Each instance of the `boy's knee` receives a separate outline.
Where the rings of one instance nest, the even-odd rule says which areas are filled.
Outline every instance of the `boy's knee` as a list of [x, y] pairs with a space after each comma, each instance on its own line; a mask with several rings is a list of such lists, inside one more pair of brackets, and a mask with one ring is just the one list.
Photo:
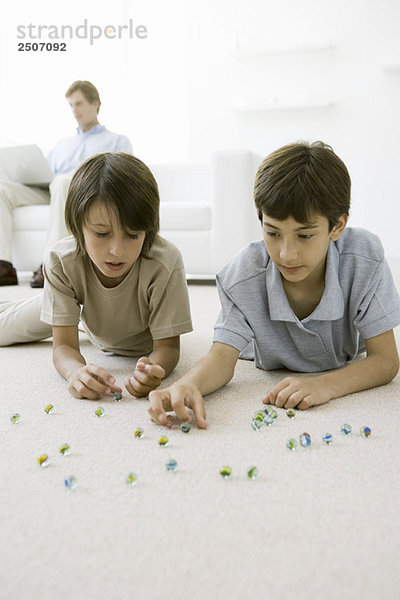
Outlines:
[[1, 179], [0, 184], [0, 204], [8, 206], [9, 210], [14, 208], [12, 204], [10, 195], [9, 186], [7, 181], [2, 181]]
[[68, 174], [60, 174], [55, 176], [50, 185], [50, 191], [51, 195], [52, 195], [57, 192], [65, 192], [65, 196], [68, 189], [72, 176]]

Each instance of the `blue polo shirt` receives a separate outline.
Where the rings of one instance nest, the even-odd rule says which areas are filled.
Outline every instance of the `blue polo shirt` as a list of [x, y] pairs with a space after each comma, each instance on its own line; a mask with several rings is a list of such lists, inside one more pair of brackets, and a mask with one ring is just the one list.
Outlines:
[[309, 316], [299, 321], [290, 306], [284, 290], [280, 273], [268, 254], [263, 241], [254, 242], [245, 248], [217, 274], [217, 283], [222, 309], [214, 328], [214, 340], [234, 347], [239, 350], [241, 358], [254, 359], [257, 367], [267, 370], [283, 368], [301, 372], [317, 372], [335, 369], [343, 366], [365, 350], [365, 340], [391, 330], [400, 323], [400, 299], [384, 255], [382, 244], [377, 236], [363, 229], [347, 228], [337, 242], [331, 242], [328, 249], [324, 292], [319, 304]]
[[49, 164], [55, 175], [73, 173], [83, 161], [95, 154], [103, 152], [121, 152], [132, 153], [132, 147], [129, 139], [125, 136], [107, 130], [104, 126], [97, 124], [89, 130], [84, 133], [78, 126], [76, 135], [65, 138], [59, 141], [49, 155], [47, 159]]

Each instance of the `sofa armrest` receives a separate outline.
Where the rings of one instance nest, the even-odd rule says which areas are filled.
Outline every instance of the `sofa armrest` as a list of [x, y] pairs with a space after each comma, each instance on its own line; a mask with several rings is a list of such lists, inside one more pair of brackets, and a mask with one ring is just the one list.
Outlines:
[[238, 251], [252, 241], [261, 238], [261, 231], [254, 204], [253, 195], [255, 174], [263, 158], [248, 151], [239, 151], [221, 151], [214, 153], [211, 159], [212, 228], [211, 233], [211, 253], [214, 271], [218, 272]]

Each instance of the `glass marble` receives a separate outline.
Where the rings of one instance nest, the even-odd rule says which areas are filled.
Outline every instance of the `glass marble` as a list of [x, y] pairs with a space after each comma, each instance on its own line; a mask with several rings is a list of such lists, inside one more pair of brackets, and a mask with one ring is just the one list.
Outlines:
[[95, 414], [99, 417], [103, 417], [105, 412], [103, 407], [99, 406], [95, 412]]
[[59, 452], [65, 456], [70, 454], [70, 448], [69, 444], [64, 444], [60, 447]]
[[140, 427], [139, 427], [135, 430], [134, 435], [135, 439], [142, 439], [144, 436], [144, 430]]
[[266, 405], [263, 409], [264, 414], [267, 415], [273, 410], [271, 406], [270, 405]]
[[249, 468], [247, 472], [247, 477], [252, 480], [256, 480], [258, 477], [259, 472], [257, 467], [255, 466], [253, 466]]
[[278, 417], [278, 414], [276, 410], [272, 409], [271, 409], [267, 415], [265, 415], [264, 420], [264, 424], [265, 422], [267, 426], [270, 426], [274, 424]]
[[293, 409], [287, 409], [286, 411], [286, 415], [291, 419], [295, 418], [296, 414], [295, 410]]
[[328, 433], [327, 433], [322, 436], [322, 440], [325, 444], [330, 445], [331, 445], [333, 441], [333, 437], [332, 434]]
[[231, 478], [232, 472], [231, 468], [228, 466], [223, 466], [220, 470], [220, 474], [224, 479], [228, 479]]
[[310, 434], [306, 433], [302, 433], [299, 437], [299, 440], [302, 447], [309, 447], [311, 444], [311, 438]]
[[122, 393], [120, 392], [114, 392], [113, 396], [114, 400], [119, 401], [122, 399]]
[[251, 423], [252, 430], [259, 431], [262, 426], [263, 422], [257, 421], [253, 419]]
[[343, 424], [341, 427], [341, 431], [344, 435], [348, 435], [349, 434], [352, 432], [352, 427], [348, 424]]
[[296, 440], [292, 438], [287, 441], [286, 446], [289, 450], [294, 451], [296, 450], [297, 446], [297, 442]]
[[163, 447], [167, 447], [169, 443], [169, 441], [168, 437], [164, 436], [161, 436], [158, 442], [159, 446]]
[[253, 418], [254, 418], [259, 415], [262, 417], [260, 418], [264, 418], [265, 414], [267, 414], [264, 409], [259, 409], [261, 410], [258, 410], [254, 413]]
[[49, 463], [48, 455], [41, 455], [37, 460], [40, 466], [42, 467], [46, 467], [50, 464]]
[[11, 415], [10, 419], [13, 424], [17, 424], [19, 423], [21, 419], [20, 414], [16, 413], [12, 415]]
[[74, 475], [70, 475], [69, 477], [64, 480], [64, 483], [67, 488], [71, 490], [74, 490], [77, 486], [77, 480], [75, 476]]
[[191, 429], [191, 425], [187, 422], [183, 422], [180, 427], [182, 432], [187, 433], [189, 433]]
[[133, 487], [134, 486], [137, 484], [137, 476], [135, 473], [131, 472], [132, 473], [129, 473], [126, 479], [126, 483], [131, 486]]
[[258, 412], [253, 416], [253, 420], [262, 424], [264, 420], [265, 414], [260, 413], [262, 412]]
[[178, 467], [177, 462], [175, 459], [169, 459], [166, 463], [166, 467], [167, 471], [172, 472], [176, 472]]
[[47, 414], [51, 414], [54, 413], [54, 406], [51, 404], [49, 404], [49, 405], [44, 408], [46, 409], [44, 409]]
[[361, 435], [366, 438], [370, 436], [371, 435], [371, 431], [370, 427], [366, 426], [362, 426], [360, 430]]

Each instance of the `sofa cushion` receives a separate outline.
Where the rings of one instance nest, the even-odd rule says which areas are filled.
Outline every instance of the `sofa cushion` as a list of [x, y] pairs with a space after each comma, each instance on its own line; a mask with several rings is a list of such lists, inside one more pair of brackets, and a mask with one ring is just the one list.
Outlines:
[[49, 204], [37, 205], [17, 207], [13, 212], [13, 231], [47, 231], [49, 216]]
[[183, 164], [150, 165], [150, 168], [156, 180], [158, 185], [161, 204], [168, 203], [182, 202], [188, 204], [209, 202], [212, 195], [210, 176], [210, 170], [209, 165]]
[[193, 202], [189, 204], [180, 202], [173, 202], [165, 203], [161, 202], [160, 207], [160, 231], [199, 231], [210, 230], [212, 225], [212, 215], [211, 206], [207, 204]]
[[211, 257], [210, 242], [211, 231], [173, 231], [163, 230], [160, 232], [161, 236], [175, 244], [180, 249], [185, 249], [182, 253], [185, 269], [187, 274], [190, 278], [196, 275], [214, 275]]

